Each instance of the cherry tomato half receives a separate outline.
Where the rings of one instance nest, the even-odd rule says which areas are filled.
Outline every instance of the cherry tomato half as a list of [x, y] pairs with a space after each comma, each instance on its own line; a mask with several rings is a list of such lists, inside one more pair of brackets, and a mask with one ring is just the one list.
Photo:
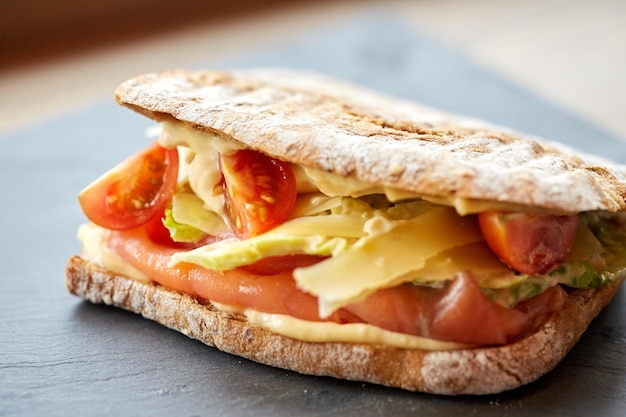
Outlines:
[[144, 224], [157, 215], [161, 216], [170, 200], [176, 186], [177, 181], [179, 160], [176, 148], [166, 150], [155, 141], [150, 147], [132, 156], [102, 176], [82, 191], [79, 195], [79, 201], [83, 211], [89, 220], [103, 228], [118, 230], [125, 230], [137, 227]]
[[270, 157], [253, 150], [238, 150], [233, 155], [220, 155], [220, 165], [224, 180], [223, 187], [226, 200], [225, 208], [232, 230], [238, 237], [243, 239], [263, 233], [284, 222], [293, 208], [297, 196], [296, 179], [290, 164]]
[[146, 233], [149, 239], [154, 243], [160, 245], [175, 247], [181, 246], [171, 238], [169, 230], [165, 226], [163, 222], [164, 218], [162, 215], [155, 215], [144, 224], [142, 226]]
[[579, 216], [573, 216], [542, 214], [492, 212], [481, 212], [478, 216], [480, 227], [486, 242], [497, 256], [510, 267], [522, 273], [529, 274], [543, 274], [562, 261], [570, 250], [575, 239], [579, 223]]

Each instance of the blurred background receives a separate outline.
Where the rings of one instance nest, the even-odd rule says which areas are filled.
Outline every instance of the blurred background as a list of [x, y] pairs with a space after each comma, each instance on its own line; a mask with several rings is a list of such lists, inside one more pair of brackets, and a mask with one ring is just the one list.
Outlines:
[[385, 13], [393, 14], [410, 28], [455, 50], [492, 72], [583, 118], [626, 141], [626, 0], [527, 0], [519, 1], [497, 0], [388, 0], [297, 0], [117, 0], [95, 1], [67, 0], [0, 0], [0, 134], [38, 123], [88, 105], [96, 100], [111, 99], [113, 89], [123, 80], [139, 73], [222, 61], [313, 33], [323, 33], [325, 29], [346, 26], [358, 15]]

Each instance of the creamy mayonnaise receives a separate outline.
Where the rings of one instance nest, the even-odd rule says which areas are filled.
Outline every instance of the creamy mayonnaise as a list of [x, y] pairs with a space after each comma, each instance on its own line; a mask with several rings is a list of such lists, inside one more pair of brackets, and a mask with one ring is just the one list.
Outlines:
[[[208, 208], [223, 216], [224, 197], [217, 186], [221, 180], [218, 159], [220, 154], [230, 154], [243, 148], [242, 144], [224, 137], [191, 129], [180, 123], [164, 121], [158, 141], [165, 147], [178, 146], [181, 153], [180, 181], [188, 181], [192, 189]], [[321, 192], [329, 197], [342, 196], [357, 197], [372, 194], [383, 194], [391, 202], [421, 198], [443, 205], [454, 207], [460, 215], [472, 214], [488, 210], [512, 211], [519, 208], [506, 203], [500, 203], [489, 201], [472, 200], [456, 197], [431, 197], [391, 187], [381, 186], [327, 172], [319, 169], [292, 164], [299, 194], [314, 192]]]
[[105, 229], [90, 223], [80, 225], [77, 232], [77, 238], [82, 245], [81, 257], [114, 272], [118, 273], [138, 281], [149, 282], [149, 278], [135, 268], [127, 263], [115, 252], [106, 245], [107, 236], [109, 232]]

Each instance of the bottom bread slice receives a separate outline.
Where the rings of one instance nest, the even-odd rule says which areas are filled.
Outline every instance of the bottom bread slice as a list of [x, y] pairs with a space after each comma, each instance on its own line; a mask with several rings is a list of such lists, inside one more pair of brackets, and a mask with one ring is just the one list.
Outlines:
[[444, 351], [429, 351], [359, 343], [316, 343], [297, 340], [277, 334], [247, 322], [243, 316], [218, 310], [212, 305], [153, 283], [140, 282], [109, 271], [75, 255], [67, 263], [66, 286], [71, 293], [91, 302], [115, 306], [138, 314], [223, 351], [265, 364], [306, 374], [329, 376], [350, 380], [367, 382], [422, 392], [451, 395], [496, 393], [516, 388], [535, 380], [554, 368], [576, 343], [589, 324], [610, 301], [621, 286], [621, 281], [609, 284], [597, 289], [576, 290], [571, 293], [563, 309], [552, 317], [535, 333], [515, 343], [506, 346]]

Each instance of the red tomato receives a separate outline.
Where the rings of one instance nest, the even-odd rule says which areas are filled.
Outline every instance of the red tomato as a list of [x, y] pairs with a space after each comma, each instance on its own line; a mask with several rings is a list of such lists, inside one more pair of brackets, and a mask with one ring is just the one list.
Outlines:
[[90, 185], [79, 194], [79, 201], [83, 211], [90, 221], [106, 229], [122, 230], [134, 228], [144, 224], [157, 215], [161, 215], [169, 202], [176, 186], [178, 173], [178, 153], [176, 149], [165, 149], [155, 141], [151, 146], [129, 158], [114, 168]]
[[171, 238], [170, 233], [163, 223], [164, 216], [159, 215], [155, 215], [147, 222], [142, 226], [150, 240], [155, 243], [161, 245], [170, 246], [174, 247], [179, 245], [176, 242]]
[[223, 185], [226, 201], [226, 212], [229, 218], [231, 227], [236, 235], [243, 239], [263, 233], [284, 222], [293, 208], [297, 196], [296, 179], [290, 164], [267, 156], [254, 150], [240, 150], [231, 155], [220, 155], [220, 166], [224, 178]]
[[570, 250], [575, 239], [579, 223], [579, 216], [493, 212], [485, 212], [478, 215], [480, 227], [487, 243], [496, 255], [504, 262], [512, 268], [522, 273], [529, 274], [543, 274], [562, 261]]

